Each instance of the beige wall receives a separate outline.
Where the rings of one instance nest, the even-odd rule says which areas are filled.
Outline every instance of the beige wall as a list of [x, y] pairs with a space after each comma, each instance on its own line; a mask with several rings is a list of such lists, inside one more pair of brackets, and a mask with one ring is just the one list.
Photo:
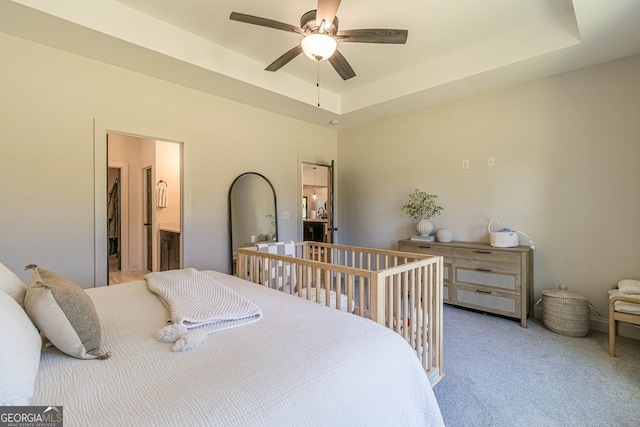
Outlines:
[[[640, 55], [630, 58], [388, 119], [339, 132], [340, 217], [342, 238], [352, 244], [395, 249], [397, 239], [407, 238], [414, 233], [413, 225], [399, 209], [415, 187], [437, 194], [445, 212], [432, 220], [435, 226], [451, 228], [455, 240], [488, 241], [486, 228], [490, 219], [496, 217], [502, 225], [526, 232], [535, 240], [535, 297], [561, 283], [568, 285], [570, 290], [587, 296], [604, 317], [607, 313], [607, 289], [622, 278], [640, 278], [640, 78]], [[470, 160], [470, 170], [461, 170], [462, 159]], [[489, 156], [495, 157], [495, 167], [489, 168], [487, 162]]]
[[161, 208], [156, 205], [154, 200], [156, 219], [159, 225], [170, 224], [180, 227], [180, 204], [181, 196], [180, 192], [181, 180], [180, 159], [181, 155], [180, 144], [170, 142], [156, 141], [156, 165], [155, 179], [153, 187], [153, 191], [157, 191], [157, 183], [162, 179], [167, 185], [167, 204], [166, 208]]
[[[128, 123], [134, 127], [189, 136], [185, 165], [191, 184], [189, 191], [192, 232], [185, 236], [186, 266], [226, 271], [228, 267], [228, 236], [227, 199], [229, 186], [238, 175], [247, 171], [256, 171], [268, 177], [275, 187], [278, 199], [280, 238], [296, 239], [299, 198], [297, 179], [300, 158], [327, 163], [337, 157], [337, 135], [334, 131], [247, 106], [11, 36], [0, 34], [1, 65], [0, 70], [0, 118], [0, 179], [3, 183], [0, 216], [0, 260], [25, 280], [30, 276], [21, 270], [27, 263], [35, 263], [65, 275], [83, 287], [93, 286], [94, 277], [94, 121]], [[290, 211], [291, 220], [282, 220], [281, 210]]]
[[[297, 219], [300, 204], [296, 178], [301, 161], [326, 163], [338, 157], [336, 191], [341, 242], [392, 249], [397, 239], [413, 234], [413, 226], [399, 208], [415, 187], [438, 194], [445, 211], [433, 221], [436, 227], [452, 228], [456, 240], [487, 241], [486, 224], [493, 217], [532, 236], [536, 242], [535, 295], [560, 283], [588, 297], [605, 316], [607, 287], [623, 277], [640, 277], [640, 225], [640, 60], [638, 56], [341, 131], [338, 139], [335, 132], [0, 33], [3, 65], [0, 69], [0, 117], [0, 178], [3, 183], [0, 216], [0, 260], [26, 280], [22, 266], [33, 262], [57, 271], [87, 288], [94, 282], [94, 120], [130, 123], [136, 127], [189, 136], [185, 168], [190, 180], [191, 232], [184, 238], [188, 255], [184, 266], [227, 270], [227, 191], [234, 178], [247, 170], [262, 173], [272, 181], [278, 197], [280, 240], [294, 239], [301, 227]], [[461, 159], [470, 159], [470, 170], [460, 170]], [[496, 167], [486, 167], [488, 156], [496, 157]], [[292, 220], [281, 220], [282, 210], [290, 211]]]

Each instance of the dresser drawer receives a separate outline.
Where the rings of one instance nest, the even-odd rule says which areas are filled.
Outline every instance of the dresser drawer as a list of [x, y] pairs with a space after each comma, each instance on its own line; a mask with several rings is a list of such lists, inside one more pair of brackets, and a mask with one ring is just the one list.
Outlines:
[[516, 252], [497, 251], [488, 249], [472, 249], [452, 248], [452, 256], [458, 258], [463, 258], [473, 260], [483, 260], [491, 262], [517, 263], [521, 263], [521, 254]]
[[475, 289], [471, 287], [465, 287], [459, 286], [456, 290], [456, 303], [463, 306], [482, 310], [513, 317], [521, 317], [520, 295], [507, 294], [495, 291], [486, 291], [482, 289]]
[[469, 259], [453, 258], [453, 265], [461, 267], [465, 267], [469, 269], [475, 269], [485, 271], [490, 271], [506, 273], [511, 273], [516, 274], [521, 272], [521, 265], [519, 264], [500, 262], [491, 262], [488, 260], [473, 260]]
[[473, 268], [454, 266], [454, 283], [459, 284], [480, 285], [484, 287], [491, 287], [506, 291], [517, 292], [520, 290], [520, 280], [519, 273], [508, 272], [497, 270], [487, 269], [480, 267]]
[[448, 284], [443, 284], [443, 302], [451, 302], [451, 298], [452, 294], [451, 295], [452, 290], [450, 285]]
[[444, 258], [444, 262], [451, 262], [453, 248], [442, 247], [434, 246], [430, 245], [427, 241], [423, 243], [416, 244], [410, 243], [399, 243], [398, 248], [399, 251], [418, 253], [422, 254], [438, 256], [442, 256]]

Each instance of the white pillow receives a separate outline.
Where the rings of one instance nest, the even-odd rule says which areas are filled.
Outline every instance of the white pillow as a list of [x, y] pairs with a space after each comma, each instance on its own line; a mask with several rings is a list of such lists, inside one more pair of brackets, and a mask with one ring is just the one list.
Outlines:
[[640, 294], [640, 280], [626, 279], [618, 282], [618, 288], [621, 293], [628, 294]]
[[20, 306], [24, 307], [24, 297], [26, 290], [26, 286], [24, 282], [10, 270], [0, 262], [0, 289], [10, 295]]
[[11, 296], [0, 290], [0, 406], [17, 406], [30, 405], [34, 390], [35, 380], [39, 367], [42, 342], [40, 335], [25, 312]]

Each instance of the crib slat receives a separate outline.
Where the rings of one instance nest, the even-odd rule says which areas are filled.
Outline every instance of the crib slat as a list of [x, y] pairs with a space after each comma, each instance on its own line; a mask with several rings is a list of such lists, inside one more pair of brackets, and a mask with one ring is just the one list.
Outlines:
[[[331, 270], [327, 269], [323, 271], [325, 272], [324, 277], [325, 287], [324, 285], [325, 295], [325, 304], [327, 307], [331, 307], [331, 286], [332, 282], [331, 277]], [[339, 299], [337, 295], [336, 294], [336, 299]]]
[[415, 335], [416, 327], [416, 319], [418, 310], [416, 306], [416, 274], [415, 270], [412, 270], [408, 273], [410, 277], [409, 280], [410, 289], [409, 292], [409, 311], [407, 317], [409, 319], [409, 323], [408, 327], [409, 331], [410, 343], [412, 348], [416, 349], [416, 339]]
[[366, 285], [365, 280], [363, 277], [359, 277], [358, 284], [358, 291], [359, 296], [358, 301], [358, 305], [363, 308], [366, 307], [364, 295]]
[[394, 298], [395, 302], [395, 331], [401, 335], [401, 328], [400, 330], [401, 322], [401, 285], [399, 276], [396, 273], [394, 276], [394, 288], [395, 294]]
[[320, 302], [320, 295], [321, 275], [321, 269], [319, 268], [315, 268], [314, 280], [315, 290], [315, 302], [318, 303]]
[[310, 289], [311, 291], [312, 277], [313, 271], [312, 271], [314, 267], [310, 266], [306, 266], [307, 271], [306, 278], [305, 289], [306, 287], [306, 296], [307, 300], [311, 300], [311, 294]]
[[408, 272], [401, 273], [402, 289], [401, 295], [402, 299], [403, 308], [402, 325], [403, 335], [406, 341], [409, 339], [409, 319], [410, 313], [409, 309], [408, 292]]
[[[347, 283], [347, 299], [348, 301], [352, 301], [354, 297], [354, 277], [351, 273], [346, 275]], [[364, 315], [363, 314], [364, 307], [359, 307], [359, 308], [360, 315]]]
[[[335, 282], [336, 302], [336, 307], [338, 310], [342, 310], [342, 297], [341, 299], [342, 291], [342, 274], [340, 273], [336, 273]], [[347, 305], [346, 310], [349, 312], [353, 311], [349, 303], [350, 299], [347, 299]]]
[[387, 277], [386, 280], [386, 321], [386, 325], [388, 328], [393, 330], [393, 277]]
[[[428, 328], [433, 328], [433, 319], [431, 316], [432, 311], [431, 308], [431, 296], [429, 293], [431, 286], [424, 286], [423, 291], [422, 297], [422, 301], [427, 303], [427, 309], [426, 313], [429, 317], [428, 324], [426, 327], [423, 327], [422, 336], [423, 342], [427, 344], [424, 346], [427, 347], [423, 352], [422, 357], [422, 364], [424, 369], [428, 370], [431, 362], [428, 355], [432, 351], [433, 347], [432, 335], [430, 332], [428, 335]], [[432, 277], [433, 269], [429, 266], [426, 273], [428, 278], [428, 283], [433, 283], [432, 281], [433, 275]]]
[[424, 356], [423, 352], [424, 350], [424, 343], [422, 339], [422, 333], [425, 328], [423, 317], [424, 310], [422, 308], [421, 301], [423, 282], [423, 268], [419, 268], [416, 273], [416, 279], [414, 292], [415, 298], [416, 316], [414, 333], [416, 337], [416, 345], [415, 349], [421, 361]]

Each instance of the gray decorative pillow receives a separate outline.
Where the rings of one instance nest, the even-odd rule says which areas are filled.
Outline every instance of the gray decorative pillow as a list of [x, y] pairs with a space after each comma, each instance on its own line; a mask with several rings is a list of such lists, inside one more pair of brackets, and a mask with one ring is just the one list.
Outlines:
[[29, 265], [25, 268], [33, 268], [34, 272], [25, 295], [25, 310], [33, 322], [38, 328], [51, 342], [57, 348], [68, 355], [81, 359], [103, 359], [109, 357], [109, 353], [104, 353], [101, 349], [101, 330], [100, 321], [92, 301], [83, 289], [57, 274], [33, 265]]

